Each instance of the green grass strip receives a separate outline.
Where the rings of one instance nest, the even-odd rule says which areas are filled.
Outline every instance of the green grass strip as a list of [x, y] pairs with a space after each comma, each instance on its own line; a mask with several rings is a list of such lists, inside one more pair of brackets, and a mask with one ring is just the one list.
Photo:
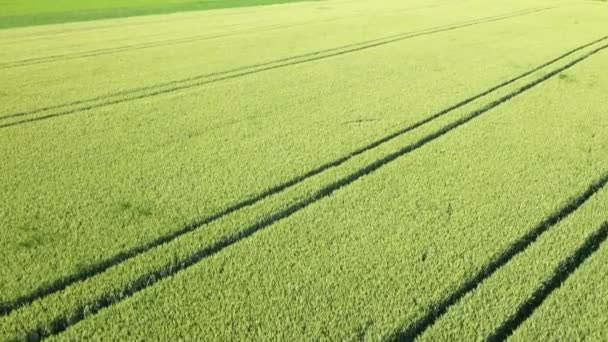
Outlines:
[[[321, 0], [217, 0], [189, 1], [178, 3], [171, 1], [161, 1], [155, 0], [139, 1], [133, 0], [122, 2], [115, 1], [105, 2], [95, 2], [94, 8], [83, 8], [83, 2], [77, 0], [48, 2], [27, 0], [18, 2], [14, 5], [10, 3], [0, 5], [0, 13], [20, 13], [20, 15], [0, 16], [0, 29], [75, 22], [90, 21], [102, 19], [118, 18], [192, 11], [201, 11], [226, 8], [247, 7], [277, 4], [307, 1], [323, 1]], [[9, 7], [14, 6], [18, 8]]]

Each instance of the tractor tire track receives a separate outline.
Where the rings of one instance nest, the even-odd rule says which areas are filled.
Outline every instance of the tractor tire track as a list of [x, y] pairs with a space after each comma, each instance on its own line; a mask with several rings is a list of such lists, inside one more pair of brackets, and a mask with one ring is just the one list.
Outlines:
[[[417, 150], [480, 116], [520, 95], [608, 47], [604, 45], [569, 63], [552, 71], [541, 77], [447, 125], [424, 137], [419, 140], [383, 157], [352, 173], [324, 187], [308, 198], [299, 201], [241, 230], [210, 246], [196, 251], [188, 257], [175, 262], [164, 268], [141, 276], [135, 281], [116, 293], [102, 296], [93, 302], [75, 309], [72, 313], [67, 316], [60, 317], [53, 321], [47, 329], [35, 328], [29, 331], [28, 335], [31, 340], [40, 340], [60, 333], [81, 321], [96, 314], [101, 310], [123, 301], [136, 293], [153, 286], [158, 282], [188, 268], [217, 253], [292, 215], [329, 196], [338, 190], [351, 184], [362, 177], [370, 174], [391, 162], [405, 155]], [[575, 210], [608, 181], [608, 174], [601, 181], [596, 183], [582, 196], [570, 203], [565, 210], [552, 215], [552, 220], [557, 220], [561, 217]], [[519, 249], [528, 245], [528, 240], [523, 241], [520, 245], [513, 245], [512, 249], [516, 255]], [[502, 262], [507, 262], [510, 258], [507, 254], [504, 259], [496, 260], [495, 264], [499, 267]], [[544, 228], [536, 233], [540, 234], [549, 228]], [[418, 331], [421, 325], [415, 325]], [[534, 235], [528, 237], [533, 241]]]
[[[18, 42], [42, 40], [43, 39], [49, 39], [48, 36], [54, 36], [62, 34], [78, 33], [99, 30], [104, 30], [153, 24], [162, 24], [174, 22], [180, 22], [194, 20], [200, 21], [202, 19], [200, 15], [171, 19], [155, 20], [151, 21], [130, 23], [118, 23], [110, 25], [106, 25], [93, 27], [66, 29], [52, 32], [38, 32], [31, 34], [0, 37], [0, 42], [4, 43], [7, 41], [14, 43], [12, 40], [18, 39]], [[280, 25], [301, 25], [323, 23], [361, 17], [399, 13], [401, 13], [418, 10], [448, 6], [452, 4], [444, 4], [440, 5], [431, 5], [397, 9], [393, 11], [379, 11], [370, 13], [366, 12], [342, 16], [326, 18], [327, 19], [299, 22], [290, 24], [288, 23]], [[237, 26], [242, 26], [242, 24], [239, 23], [235, 24], [223, 25], [211, 28], [221, 28], [231, 28]], [[245, 28], [241, 30], [253, 30], [270, 25]]]
[[608, 237], [608, 221], [605, 221], [600, 228], [587, 238], [585, 242], [567, 259], [561, 262], [559, 266], [555, 269], [551, 278], [541, 284], [539, 288], [523, 303], [519, 307], [514, 315], [504, 322], [497, 329], [486, 341], [491, 342], [496, 342], [505, 340], [528, 319], [543, 302], [557, 289], [590, 257], [598, 250]]
[[[474, 290], [484, 281], [509, 262], [514, 257], [524, 251], [542, 235], [581, 206], [592, 196], [604, 187], [608, 182], [608, 173], [602, 176], [599, 180], [591, 185], [583, 194], [567, 204], [559, 211], [541, 223], [514, 243], [497, 258], [481, 269], [481, 271], [469, 280], [462, 284], [461, 287], [429, 311], [429, 313], [391, 338], [394, 341], [413, 341], [434, 324], [439, 318], [445, 314], [450, 307], [458, 303], [465, 295]], [[552, 77], [559, 73], [608, 48], [608, 45], [604, 45], [580, 57], [560, 68], [555, 70], [543, 77], [540, 82], [535, 82], [524, 88], [528, 89], [547, 79]]]
[[[290, 28], [314, 24], [319, 24], [338, 21], [363, 16], [370, 16], [374, 14], [358, 14], [360, 15], [344, 16], [340, 17], [283, 24], [264, 25], [248, 28], [243, 28], [229, 32], [219, 33], [212, 35], [195, 35], [181, 38], [164, 40], [106, 48], [55, 55], [31, 58], [8, 62], [0, 63], [0, 70], [32, 65], [57, 62], [76, 59], [99, 56], [118, 53], [167, 46], [177, 45], [207, 40], [228, 37], [243, 34], [249, 34]], [[435, 6], [427, 6], [422, 8], [437, 7]]]
[[267, 198], [290, 188], [330, 169], [337, 167], [358, 156], [394, 139], [404, 135], [453, 111], [475, 101], [528, 76], [582, 49], [607, 39], [607, 36], [575, 48], [547, 62], [494, 86], [408, 126], [404, 127], [378, 139], [348, 154], [324, 164], [292, 179], [262, 192], [251, 198], [240, 202], [210, 216], [194, 221], [190, 224], [168, 234], [161, 236], [146, 244], [115, 255], [88, 267], [85, 271], [73, 274], [58, 280], [44, 287], [39, 288], [26, 295], [17, 298], [9, 303], [0, 303], [0, 317], [8, 314], [20, 307], [31, 303], [63, 290], [69, 286], [92, 277], [139, 255], [172, 241], [181, 236], [187, 234], [224, 217], [241, 209], [255, 204]]
[[310, 22], [302, 22], [293, 24], [260, 26], [251, 28], [246, 28], [228, 32], [209, 35], [196, 35], [175, 39], [169, 39], [143, 43], [127, 45], [116, 47], [97, 49], [86, 51], [39, 57], [3, 63], [0, 64], [0, 70], [5, 69], [9, 69], [17, 67], [57, 62], [90, 57], [94, 57], [118, 53], [160, 47], [176, 45], [202, 41], [233, 36], [241, 34], [248, 34], [281, 29], [285, 29], [310, 24]]
[[[25, 119], [0, 125], [0, 129], [48, 119], [61, 116], [69, 115], [107, 106], [152, 97], [226, 80], [233, 79], [270, 70], [292, 66], [339, 56], [369, 49], [376, 47], [401, 41], [411, 38], [443, 32], [511, 18], [546, 10], [550, 8], [544, 8], [516, 14], [512, 14], [444, 27], [393, 36], [389, 39], [381, 38], [361, 43], [351, 44], [339, 47], [275, 60], [268, 62], [249, 65], [225, 71], [206, 74], [175, 81], [133, 89], [104, 96], [84, 100], [80, 100], [65, 104], [47, 107], [31, 111], [9, 114], [1, 117], [0, 121], [24, 116], [28, 116], [41, 113], [45, 111], [83, 104], [83, 106], [55, 113]], [[127, 94], [136, 94], [135, 96], [119, 97]], [[148, 93], [137, 94], [148, 90], [152, 91]], [[162, 87], [170, 87], [165, 89]], [[95, 101], [103, 101], [98, 103]]]
[[497, 271], [510, 262], [513, 258], [526, 250], [542, 235], [548, 231], [583, 205], [594, 195], [606, 186], [608, 182], [608, 172], [599, 179], [595, 181], [581, 194], [567, 203], [561, 208], [550, 216], [541, 222], [530, 231], [512, 244], [497, 257], [485, 266], [474, 276], [461, 285], [458, 289], [433, 308], [423, 317], [412, 324], [402, 331], [391, 337], [390, 341], [414, 341], [426, 331], [452, 307], [458, 303], [462, 298], [479, 287], [485, 280], [489, 278]]
[[[284, 58], [263, 63], [254, 64], [224, 71], [210, 73], [157, 84], [148, 86], [134, 88], [118, 92], [103, 95], [91, 98], [79, 100], [62, 104], [44, 107], [28, 111], [9, 114], [0, 117], [0, 121], [25, 116], [35, 115], [43, 112], [73, 106], [95, 102], [108, 99], [115, 97], [132, 94], [155, 89], [199, 80], [246, 70], [291, 60], [301, 57], [307, 57], [318, 53], [315, 52], [307, 54]], [[583, 49], [602, 41], [608, 39], [607, 35], [596, 40], [573, 49], [517, 77], [519, 78], [523, 77]], [[328, 51], [323, 49], [323, 52]]]

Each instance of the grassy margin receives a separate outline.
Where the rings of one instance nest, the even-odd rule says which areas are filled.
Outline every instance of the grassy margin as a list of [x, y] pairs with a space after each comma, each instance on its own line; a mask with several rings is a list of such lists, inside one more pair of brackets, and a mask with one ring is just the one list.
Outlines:
[[37, 14], [0, 17], [0, 29], [65, 23], [129, 17], [159, 14], [166, 14], [191, 11], [201, 11], [217, 9], [243, 7], [249, 7], [307, 1], [323, 1], [321, 0], [222, 0], [218, 1], [193, 2], [173, 4], [139, 7], [101, 8], [96, 10], [72, 11], [68, 11], [53, 13], [43, 13]]

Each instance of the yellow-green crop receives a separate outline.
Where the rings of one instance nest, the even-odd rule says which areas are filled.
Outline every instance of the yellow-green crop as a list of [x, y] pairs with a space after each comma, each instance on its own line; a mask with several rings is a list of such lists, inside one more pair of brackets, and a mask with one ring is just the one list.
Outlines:
[[[353, 339], [434, 340], [557, 337], [554, 328], [594, 285], [585, 283], [601, 259], [608, 202], [608, 104], [605, 100], [608, 83], [608, 14], [605, 3], [585, 1], [430, 1], [329, 1], [324, 1], [6, 29], [0, 31], [0, 183], [3, 274], [0, 279], [0, 339], [159, 339], [266, 340]], [[571, 338], [599, 337], [602, 319], [563, 332]], [[556, 314], [538, 316], [545, 305]]]

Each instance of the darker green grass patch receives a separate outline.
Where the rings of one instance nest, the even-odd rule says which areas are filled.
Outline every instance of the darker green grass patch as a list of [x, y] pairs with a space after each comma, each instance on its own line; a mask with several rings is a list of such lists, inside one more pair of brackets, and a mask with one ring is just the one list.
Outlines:
[[22, 233], [22, 237], [17, 243], [17, 245], [20, 249], [27, 250], [35, 249], [44, 245], [50, 241], [50, 237], [41, 229], [37, 227], [28, 225], [22, 225], [16, 228]]
[[42, 239], [39, 237], [32, 237], [34, 238], [27, 239], [19, 242], [18, 245], [20, 248], [25, 249], [32, 249], [42, 244]]
[[566, 82], [574, 82], [577, 80], [574, 77], [569, 74], [565, 73], [560, 73], [558, 76], [559, 79]]
[[119, 201], [114, 204], [110, 210], [110, 214], [116, 219], [127, 223], [151, 216], [153, 212], [153, 204], [145, 202], [140, 203], [136, 203], [132, 201]]
[[29, 0], [18, 2], [0, 3], [0, 13], [6, 13], [0, 16], [0, 29], [9, 28], [63, 23], [138, 16], [158, 14], [165, 14], [190, 11], [198, 11], [227, 8], [247, 7], [306, 1], [323, 1], [321, 0], [219, 0], [187, 1], [176, 3], [170, 0], [130, 0], [119, 2], [115, 1], [99, 2], [94, 5], [75, 0], [48, 2]]

